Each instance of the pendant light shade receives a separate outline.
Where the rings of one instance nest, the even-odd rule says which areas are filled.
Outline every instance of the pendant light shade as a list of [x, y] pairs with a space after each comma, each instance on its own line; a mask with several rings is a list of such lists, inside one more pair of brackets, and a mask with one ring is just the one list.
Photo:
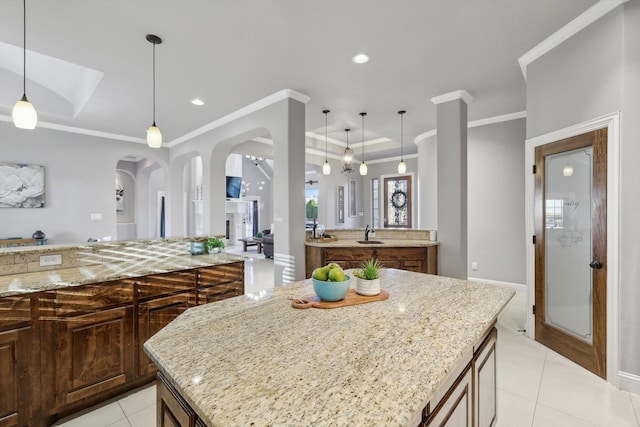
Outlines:
[[406, 165], [403, 159], [403, 116], [406, 112], [405, 110], [401, 110], [397, 112], [400, 116], [401, 120], [401, 159], [399, 163], [397, 168], [398, 174], [402, 174], [406, 173]]
[[330, 175], [331, 171], [331, 166], [328, 161], [327, 149], [328, 139], [327, 134], [328, 118], [328, 114], [331, 110], [323, 110], [323, 114], [325, 115], [325, 162], [323, 165], [322, 172], [323, 170], [323, 175]]
[[349, 137], [348, 137], [350, 129], [345, 129], [346, 135], [346, 142], [347, 146], [343, 153], [341, 161], [342, 161], [342, 173], [349, 173], [353, 172], [352, 164], [354, 155], [353, 149], [349, 148]]
[[153, 122], [147, 131], [147, 142], [149, 147], [153, 148], [157, 148], [161, 147], [162, 143], [162, 135], [160, 129], [157, 127], [155, 119], [156, 107], [156, 98], [155, 57], [155, 49], [156, 45], [162, 43], [162, 39], [155, 35], [150, 34], [146, 36], [146, 40], [153, 44]]
[[35, 129], [37, 122], [37, 113], [34, 107], [28, 100], [26, 96], [26, 0], [23, 0], [23, 96], [14, 106], [12, 112], [12, 118], [16, 127], [24, 129]]
[[365, 162], [364, 149], [364, 119], [367, 113], [365, 112], [361, 112], [360, 114], [362, 118], [362, 162], [359, 169], [360, 175], [365, 176], [368, 172], [368, 168]]

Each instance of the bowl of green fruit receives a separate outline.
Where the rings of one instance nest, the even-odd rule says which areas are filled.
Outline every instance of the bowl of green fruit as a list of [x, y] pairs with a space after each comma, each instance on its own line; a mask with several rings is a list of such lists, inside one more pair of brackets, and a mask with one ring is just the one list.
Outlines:
[[344, 299], [350, 287], [350, 276], [346, 275], [341, 267], [335, 263], [331, 263], [323, 267], [316, 268], [312, 274], [312, 278], [314, 290], [318, 296], [325, 301], [338, 301]]

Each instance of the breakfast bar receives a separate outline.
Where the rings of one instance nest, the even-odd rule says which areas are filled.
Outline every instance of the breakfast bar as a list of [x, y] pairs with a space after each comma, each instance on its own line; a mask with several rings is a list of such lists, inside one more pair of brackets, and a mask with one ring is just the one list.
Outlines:
[[143, 348], [158, 368], [158, 426], [170, 419], [176, 425], [205, 425], [211, 427], [237, 425], [268, 426], [295, 425], [386, 425], [403, 426], [426, 425], [473, 425], [494, 426], [496, 419], [495, 358], [497, 316], [515, 293], [510, 288], [393, 269], [381, 271], [381, 285], [391, 296], [386, 300], [332, 309], [297, 309], [292, 307], [293, 299], [314, 295], [310, 278], [261, 294], [249, 294], [189, 309], [147, 341]]

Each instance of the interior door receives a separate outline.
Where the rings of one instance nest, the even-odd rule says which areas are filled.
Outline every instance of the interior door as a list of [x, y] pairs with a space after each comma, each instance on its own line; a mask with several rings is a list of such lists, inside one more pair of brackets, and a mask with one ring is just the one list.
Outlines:
[[577, 363], [601, 377], [606, 378], [606, 271], [607, 267], [606, 202], [607, 129], [600, 129], [536, 148], [535, 205], [535, 332], [536, 340]]
[[412, 228], [412, 220], [411, 213], [412, 211], [411, 178], [410, 174], [405, 176], [398, 176], [384, 179], [383, 198], [384, 196], [384, 228]]

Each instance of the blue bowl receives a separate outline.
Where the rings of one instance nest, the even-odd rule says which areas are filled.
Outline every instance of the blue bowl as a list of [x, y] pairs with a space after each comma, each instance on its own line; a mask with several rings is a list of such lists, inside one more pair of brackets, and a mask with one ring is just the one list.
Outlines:
[[314, 290], [321, 299], [325, 301], [338, 301], [343, 299], [347, 293], [350, 287], [350, 276], [346, 274], [346, 280], [341, 282], [322, 281], [312, 278]]

